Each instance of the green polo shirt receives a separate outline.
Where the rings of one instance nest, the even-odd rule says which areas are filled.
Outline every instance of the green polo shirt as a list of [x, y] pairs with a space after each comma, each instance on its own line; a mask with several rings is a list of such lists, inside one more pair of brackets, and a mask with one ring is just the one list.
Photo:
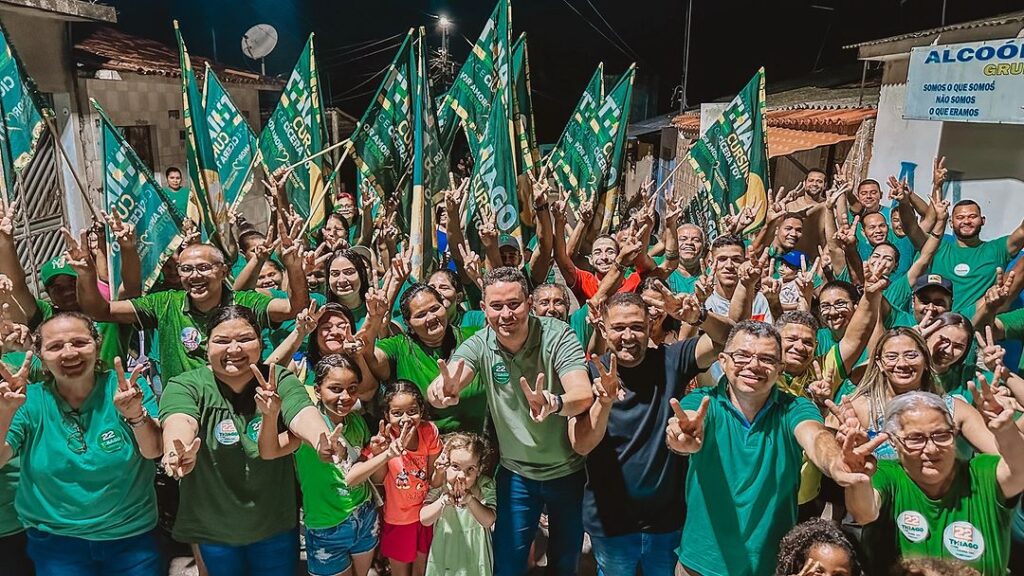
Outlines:
[[532, 387], [540, 373], [547, 375], [546, 389], [555, 394], [564, 393], [560, 379], [573, 371], [586, 371], [586, 363], [583, 350], [569, 326], [557, 319], [531, 316], [527, 317], [529, 334], [519, 353], [510, 353], [502, 348], [493, 329], [489, 326], [470, 337], [457, 348], [452, 357], [452, 362], [462, 359], [483, 383], [487, 396], [487, 402], [501, 448], [500, 464], [509, 470], [532, 480], [542, 481], [560, 478], [581, 470], [585, 459], [574, 451], [568, 441], [568, 419], [553, 414], [538, 424], [531, 419], [529, 405], [520, 386], [520, 378], [525, 377]]
[[[256, 407], [254, 396], [257, 385], [255, 379], [239, 394], [217, 380], [208, 366], [182, 373], [171, 380], [160, 400], [160, 418], [165, 421], [171, 414], [184, 414], [198, 420], [201, 444], [194, 470], [180, 482], [180, 508], [173, 530], [174, 539], [184, 542], [217, 543], [237, 546], [250, 544], [295, 527], [297, 516], [294, 460], [290, 458], [261, 460], [258, 448], [258, 432], [263, 419]], [[278, 373], [278, 392], [282, 399], [280, 430], [304, 408], [313, 405], [301, 382], [284, 368], [274, 366]]]
[[[108, 322], [95, 322], [96, 329], [101, 338], [101, 343], [98, 358], [104, 362], [104, 367], [109, 369], [113, 367], [113, 359], [120, 357], [124, 357], [128, 348], [127, 343], [133, 332], [131, 327]], [[35, 330], [42, 322], [51, 318], [59, 311], [48, 301], [36, 299], [37, 312], [28, 322], [29, 329]]]
[[[17, 515], [15, 507], [15, 497], [20, 477], [20, 458], [14, 457], [0, 469], [0, 538], [20, 532], [24, 529]], [[20, 369], [26, 355], [24, 351], [4, 353], [1, 360], [12, 372]], [[39, 381], [45, 376], [38, 355], [33, 355], [30, 367], [30, 383]]]
[[[217, 308], [204, 313], [192, 307], [191, 302], [184, 290], [171, 290], [150, 294], [130, 300], [134, 307], [141, 328], [160, 329], [159, 350], [161, 377], [165, 382], [187, 371], [207, 365], [206, 345], [208, 338], [207, 325]], [[261, 328], [274, 327], [267, 310], [272, 298], [251, 290], [233, 292], [225, 286], [221, 305], [236, 304], [250, 308], [254, 313]]]
[[959, 312], [970, 318], [973, 314], [976, 302], [980, 301], [994, 281], [997, 267], [1005, 268], [1013, 256], [1007, 250], [1007, 235], [990, 241], [983, 242], [975, 247], [960, 246], [957, 241], [947, 239], [942, 241], [932, 263], [931, 273], [938, 274], [952, 282], [953, 286], [953, 300], [952, 311]]
[[594, 331], [594, 326], [588, 320], [587, 307], [585, 305], [569, 316], [569, 324], [582, 347], [586, 350]]
[[[345, 462], [340, 465], [323, 462], [314, 448], [306, 444], [302, 445], [295, 454], [295, 463], [303, 498], [304, 523], [307, 528], [324, 529], [336, 527], [347, 520], [353, 511], [371, 498], [371, 483], [367, 481], [350, 488], [345, 481], [345, 468], [350, 467], [359, 460], [362, 448], [369, 443], [371, 435], [363, 416], [351, 412], [343, 420], [343, 435], [347, 448]], [[328, 428], [334, 428], [333, 424], [327, 421]]]
[[806, 421], [823, 422], [821, 414], [810, 400], [785, 394], [773, 386], [767, 401], [752, 423], [731, 403], [724, 377], [717, 387], [698, 388], [680, 400], [683, 409], [696, 411], [705, 395], [710, 399], [704, 427], [705, 435], [702, 449], [689, 457], [686, 485], [687, 516], [679, 550], [679, 560], [684, 566], [707, 576], [767, 576], [774, 575], [780, 539], [797, 523], [797, 497], [803, 453], [794, 433], [797, 426]]
[[[15, 413], [6, 441], [20, 459], [21, 471], [15, 506], [23, 525], [48, 533], [91, 540], [114, 540], [138, 535], [153, 529], [156, 524], [155, 465], [141, 456], [133, 433], [112, 402], [118, 385], [114, 371], [97, 374], [95, 387], [78, 410], [74, 410], [58, 395], [51, 381], [28, 386], [26, 403]], [[139, 379], [144, 407], [153, 415], [157, 410], [155, 397], [145, 380]]]
[[[440, 348], [429, 348], [407, 334], [401, 334], [378, 341], [377, 347], [384, 352], [390, 362], [392, 374], [395, 379], [407, 380], [416, 384], [424, 395], [431, 382], [439, 375], [438, 360], [447, 360]], [[456, 431], [467, 431], [482, 433], [487, 407], [486, 393], [478, 375], [461, 391], [459, 404], [447, 408], [431, 410], [431, 420], [438, 428], [441, 433]], [[479, 330], [475, 328], [460, 328], [454, 330], [456, 346], [460, 345]]]

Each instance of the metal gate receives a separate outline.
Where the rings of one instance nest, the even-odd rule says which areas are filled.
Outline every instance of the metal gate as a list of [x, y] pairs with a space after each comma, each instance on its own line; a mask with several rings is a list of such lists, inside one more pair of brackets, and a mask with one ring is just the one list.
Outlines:
[[60, 229], [66, 224], [61, 173], [58, 162], [64, 162], [59, 157], [55, 141], [47, 130], [41, 138], [36, 154], [15, 183], [14, 204], [18, 215], [15, 224], [15, 238], [18, 256], [25, 272], [28, 283], [40, 297], [43, 291], [38, 281], [38, 270], [49, 260], [63, 253], [66, 248]]

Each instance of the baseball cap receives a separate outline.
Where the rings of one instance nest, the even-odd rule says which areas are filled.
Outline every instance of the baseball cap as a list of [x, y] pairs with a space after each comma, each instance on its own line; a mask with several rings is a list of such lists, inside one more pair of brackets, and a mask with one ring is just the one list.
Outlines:
[[953, 286], [951, 281], [937, 274], [928, 274], [918, 278], [913, 287], [913, 293], [916, 293], [928, 287], [940, 287], [951, 295], [953, 294]]
[[802, 251], [796, 250], [792, 250], [780, 256], [777, 258], [786, 264], [796, 269], [801, 269], [801, 261], [802, 257], [806, 261], [806, 256]]
[[508, 247], [518, 250], [520, 249], [520, 245], [518, 240], [513, 236], [505, 234], [499, 237], [499, 249]]
[[73, 268], [69, 265], [65, 256], [61, 255], [52, 259], [44, 264], [40, 270], [40, 279], [44, 286], [48, 285], [56, 276], [64, 275], [77, 278], [77, 274]]

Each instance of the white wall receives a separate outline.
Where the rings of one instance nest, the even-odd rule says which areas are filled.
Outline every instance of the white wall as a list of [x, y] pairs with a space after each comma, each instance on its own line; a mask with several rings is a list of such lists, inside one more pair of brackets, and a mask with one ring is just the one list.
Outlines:
[[883, 85], [880, 92], [878, 112], [868, 173], [868, 177], [879, 181], [886, 191], [885, 182], [889, 175], [900, 176], [905, 162], [916, 164], [914, 172], [914, 187], [921, 195], [927, 195], [930, 189], [933, 161], [937, 154], [942, 130], [942, 122], [911, 120], [902, 120], [906, 90], [906, 84]]

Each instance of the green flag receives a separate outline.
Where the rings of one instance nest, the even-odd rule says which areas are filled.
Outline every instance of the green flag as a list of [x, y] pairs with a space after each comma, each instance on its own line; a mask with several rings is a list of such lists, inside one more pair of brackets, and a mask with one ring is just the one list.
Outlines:
[[[597, 113], [597, 122], [602, 128], [599, 141], [602, 151], [598, 156], [599, 165], [605, 160], [604, 178], [595, 203], [595, 224], [602, 233], [608, 233], [611, 228], [618, 225], [620, 217], [619, 210], [620, 189], [622, 178], [622, 171], [625, 159], [626, 139], [636, 69], [634, 65], [622, 76], [614, 88], [609, 92]], [[608, 150], [609, 142], [611, 146], [610, 154]]]
[[412, 179], [412, 195], [403, 194], [401, 206], [409, 227], [409, 244], [412, 248], [411, 274], [415, 279], [425, 280], [432, 268], [435, 251], [434, 243], [433, 208], [440, 200], [439, 195], [448, 185], [448, 164], [447, 155], [441, 145], [430, 90], [426, 56], [425, 32], [421, 26], [415, 45], [417, 63], [413, 86], [414, 149]]
[[0, 125], [0, 189], [9, 201], [14, 197], [13, 188], [16, 175], [21, 173], [33, 158], [42, 135], [46, 127], [44, 116], [52, 117], [52, 112], [40, 102], [39, 96], [29, 78], [24, 74], [23, 69], [8, 39], [6, 29], [0, 25], [0, 110], [3, 120]]
[[727, 214], [730, 206], [742, 207], [757, 206], [756, 220], [748, 227], [747, 232], [760, 228], [764, 223], [767, 208], [766, 191], [768, 184], [768, 155], [766, 135], [765, 96], [765, 68], [761, 68], [728, 106], [719, 118], [691, 148], [688, 159], [703, 185], [689, 207], [708, 227], [709, 242], [718, 234], [718, 223], [723, 214]]
[[211, 68], [207, 63], [204, 78], [203, 103], [217, 167], [225, 201], [228, 206], [237, 206], [254, 182], [254, 166], [259, 162], [256, 135], [230, 97]]
[[511, 23], [511, 6], [508, 0], [499, 0], [472, 50], [467, 58], [442, 102], [439, 117], [441, 135], [445, 138], [442, 142], [445, 150], [450, 149], [455, 133], [453, 122], [457, 119], [466, 130], [468, 144], [476, 159], [478, 143], [482, 140], [491, 105], [497, 92], [508, 88], [509, 77], [507, 70], [510, 65]]
[[558, 142], [548, 157], [549, 172], [556, 180], [561, 188], [570, 192], [568, 199], [569, 206], [575, 213], [581, 202], [591, 198], [596, 194], [602, 175], [591, 153], [585, 146], [583, 142], [588, 139], [587, 133], [591, 130], [591, 124], [598, 108], [604, 100], [603, 64], [599, 64], [578, 103]]
[[[185, 215], [176, 213], [171, 200], [165, 196], [164, 189], [157, 183], [150, 170], [140, 159], [96, 101], [92, 100], [92, 104], [101, 117], [101, 142], [103, 154], [103, 184], [104, 210], [110, 214], [118, 213], [124, 221], [134, 226], [137, 236], [137, 246], [141, 262], [141, 273], [144, 291], [148, 290], [158, 278], [165, 260], [177, 249], [183, 239], [179, 230]], [[117, 297], [122, 284], [120, 251], [118, 243], [107, 228], [107, 240], [109, 259], [109, 282], [113, 297]]]
[[[313, 44], [314, 35], [311, 34], [286, 84], [277, 106], [260, 135], [259, 142], [259, 152], [269, 173], [302, 160], [321, 150], [326, 142], [322, 110], [322, 104]], [[292, 171], [288, 181], [291, 202], [299, 216], [306, 218], [309, 230], [315, 230], [322, 226], [326, 216], [327, 202], [324, 180], [323, 156], [301, 164]]]
[[526, 33], [522, 33], [512, 49], [512, 57], [511, 61], [513, 89], [512, 94], [512, 113], [516, 131], [520, 173], [534, 173], [538, 170], [540, 160], [532, 109], [530, 74], [526, 40]]
[[511, 124], [508, 113], [509, 102], [505, 92], [499, 91], [492, 106], [471, 178], [468, 206], [468, 216], [473, 225], [469, 227], [468, 237], [474, 248], [479, 246], [478, 230], [485, 212], [493, 213], [499, 235], [510, 235], [522, 241], [522, 235], [518, 202], [515, 154], [511, 136]]
[[395, 195], [401, 196], [400, 186], [407, 184], [413, 161], [414, 118], [413, 95], [418, 63], [414, 49], [414, 30], [410, 29], [374, 97], [355, 129], [350, 139], [351, 154], [359, 171], [360, 177], [372, 187], [380, 197], [387, 199]]
[[182, 79], [183, 117], [186, 136], [186, 153], [192, 190], [199, 204], [204, 235], [216, 246], [222, 250], [229, 261], [233, 260], [237, 251], [230, 229], [227, 204], [223, 193], [213, 144], [210, 137], [210, 129], [207, 123], [207, 116], [203, 106], [202, 94], [176, 20], [174, 26], [178, 45]]

